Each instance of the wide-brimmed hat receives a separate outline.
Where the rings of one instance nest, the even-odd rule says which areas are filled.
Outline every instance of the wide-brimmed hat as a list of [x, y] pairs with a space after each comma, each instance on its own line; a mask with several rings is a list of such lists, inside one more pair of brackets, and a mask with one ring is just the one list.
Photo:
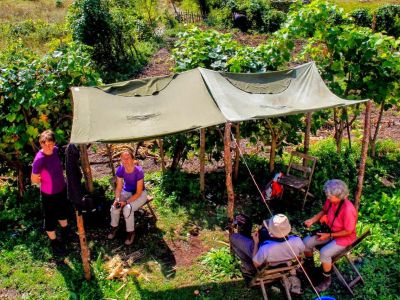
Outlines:
[[267, 228], [270, 233], [271, 234], [275, 237], [280, 238], [287, 236], [290, 232], [291, 230], [291, 226], [288, 219], [285, 215], [281, 214], [277, 214], [270, 219], [264, 221], [264, 224]]

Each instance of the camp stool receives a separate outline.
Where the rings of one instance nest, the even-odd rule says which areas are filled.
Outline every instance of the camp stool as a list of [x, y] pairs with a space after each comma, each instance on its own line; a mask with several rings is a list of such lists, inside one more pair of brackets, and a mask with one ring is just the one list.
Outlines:
[[[339, 280], [347, 289], [348, 292], [353, 296], [354, 296], [354, 292], [352, 288], [354, 286], [359, 282], [365, 283], [364, 280], [361, 275], [354, 263], [355, 262], [352, 262], [350, 258], [350, 254], [355, 247], [362, 242], [362, 240], [366, 238], [370, 234], [370, 230], [368, 229], [350, 245], [346, 247], [346, 248], [336, 255], [332, 257], [333, 269]], [[354, 279], [349, 282], [348, 282], [336, 266], [335, 263], [343, 257], [345, 257], [348, 263], [351, 267], [355, 275], [357, 275]]]
[[[268, 300], [266, 289], [266, 285], [279, 280], [282, 284], [285, 289], [286, 295], [288, 300], [291, 300], [290, 287], [290, 283], [288, 277], [291, 276], [292, 271], [294, 271], [300, 267], [299, 260], [295, 259], [290, 259], [292, 260], [288, 260], [277, 262], [269, 262], [265, 267], [258, 271], [254, 278], [250, 281], [250, 287], [260, 286], [263, 296], [263, 300]], [[279, 264], [275, 266], [271, 266], [271, 264]]]

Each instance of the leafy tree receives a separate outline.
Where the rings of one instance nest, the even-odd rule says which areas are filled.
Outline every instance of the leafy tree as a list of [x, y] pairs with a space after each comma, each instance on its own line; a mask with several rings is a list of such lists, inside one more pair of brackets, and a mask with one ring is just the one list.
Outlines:
[[374, 13], [375, 17], [375, 31], [383, 31], [387, 33], [385, 34], [391, 35], [397, 38], [400, 36], [400, 5], [393, 4], [389, 4], [378, 8]]
[[351, 12], [351, 16], [353, 19], [355, 24], [359, 26], [366, 27], [371, 27], [372, 25], [372, 17], [368, 9], [364, 8], [358, 8]]
[[135, 2], [129, 0], [112, 2], [104, 0], [79, 0], [74, 2], [70, 8], [68, 19], [72, 30], [74, 40], [82, 43], [91, 47], [91, 54], [99, 69], [102, 73], [104, 79], [110, 81], [126, 79], [131, 76], [141, 68], [146, 61], [146, 56], [139, 51], [137, 45], [140, 39], [148, 39], [153, 33], [152, 29], [155, 28], [156, 15], [155, 10], [154, 0], [142, 0]]
[[[345, 21], [348, 16], [335, 6], [325, 1], [317, 0], [306, 6], [300, 6], [290, 12], [288, 16], [288, 20], [281, 32], [287, 33], [286, 37], [290, 39], [297, 38], [306, 38], [303, 54], [303, 59], [307, 56], [316, 61], [324, 79], [332, 90], [339, 96], [352, 99], [371, 99], [380, 106], [379, 115], [374, 134], [371, 137], [372, 156], [374, 155], [375, 144], [377, 139], [383, 111], [398, 103], [400, 70], [399, 41], [380, 33], [373, 33], [371, 29], [358, 27]], [[339, 152], [347, 115], [346, 109], [336, 109], [334, 114], [337, 148]], [[338, 24], [331, 16], [342, 14], [342, 18], [345, 22]], [[359, 110], [356, 108], [355, 115], [347, 126], [350, 126]]]
[[93, 68], [93, 64], [84, 46], [80, 44], [71, 43], [63, 46], [41, 58], [25, 49], [20, 45], [14, 46], [2, 53], [0, 60], [3, 67], [0, 71], [0, 122], [1, 126], [0, 149], [0, 157], [9, 167], [18, 170], [20, 189], [22, 195], [24, 181], [26, 177], [28, 164], [32, 161], [34, 153], [38, 150], [36, 143], [39, 133], [48, 128], [54, 129], [59, 143], [64, 144], [69, 136], [71, 124], [71, 104], [69, 90], [70, 86], [91, 85], [97, 85], [101, 83], [99, 75]]

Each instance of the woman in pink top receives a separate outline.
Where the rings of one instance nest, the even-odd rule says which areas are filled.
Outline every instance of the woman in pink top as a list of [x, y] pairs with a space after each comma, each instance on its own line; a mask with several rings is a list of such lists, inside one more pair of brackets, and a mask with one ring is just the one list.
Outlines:
[[348, 199], [349, 191], [347, 185], [343, 181], [336, 179], [326, 181], [324, 188], [327, 199], [322, 210], [317, 214], [303, 223], [308, 227], [319, 221], [325, 225], [325, 229], [315, 235], [309, 236], [304, 239], [305, 249], [304, 253], [306, 257], [305, 262], [309, 268], [313, 266], [313, 251], [315, 246], [320, 245], [324, 245], [320, 251], [320, 256], [323, 272], [323, 280], [316, 288], [318, 292], [326, 291], [331, 284], [332, 258], [347, 246], [353, 243], [356, 239], [356, 234], [357, 212], [353, 204]]

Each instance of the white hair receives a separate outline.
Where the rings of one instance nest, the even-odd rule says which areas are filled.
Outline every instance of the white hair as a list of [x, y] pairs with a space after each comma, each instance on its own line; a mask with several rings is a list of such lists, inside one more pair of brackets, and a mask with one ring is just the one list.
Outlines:
[[327, 197], [328, 196], [335, 196], [341, 199], [345, 199], [349, 194], [349, 190], [346, 184], [346, 183], [341, 180], [337, 179], [331, 179], [333, 180], [328, 180], [324, 185], [324, 191]]

